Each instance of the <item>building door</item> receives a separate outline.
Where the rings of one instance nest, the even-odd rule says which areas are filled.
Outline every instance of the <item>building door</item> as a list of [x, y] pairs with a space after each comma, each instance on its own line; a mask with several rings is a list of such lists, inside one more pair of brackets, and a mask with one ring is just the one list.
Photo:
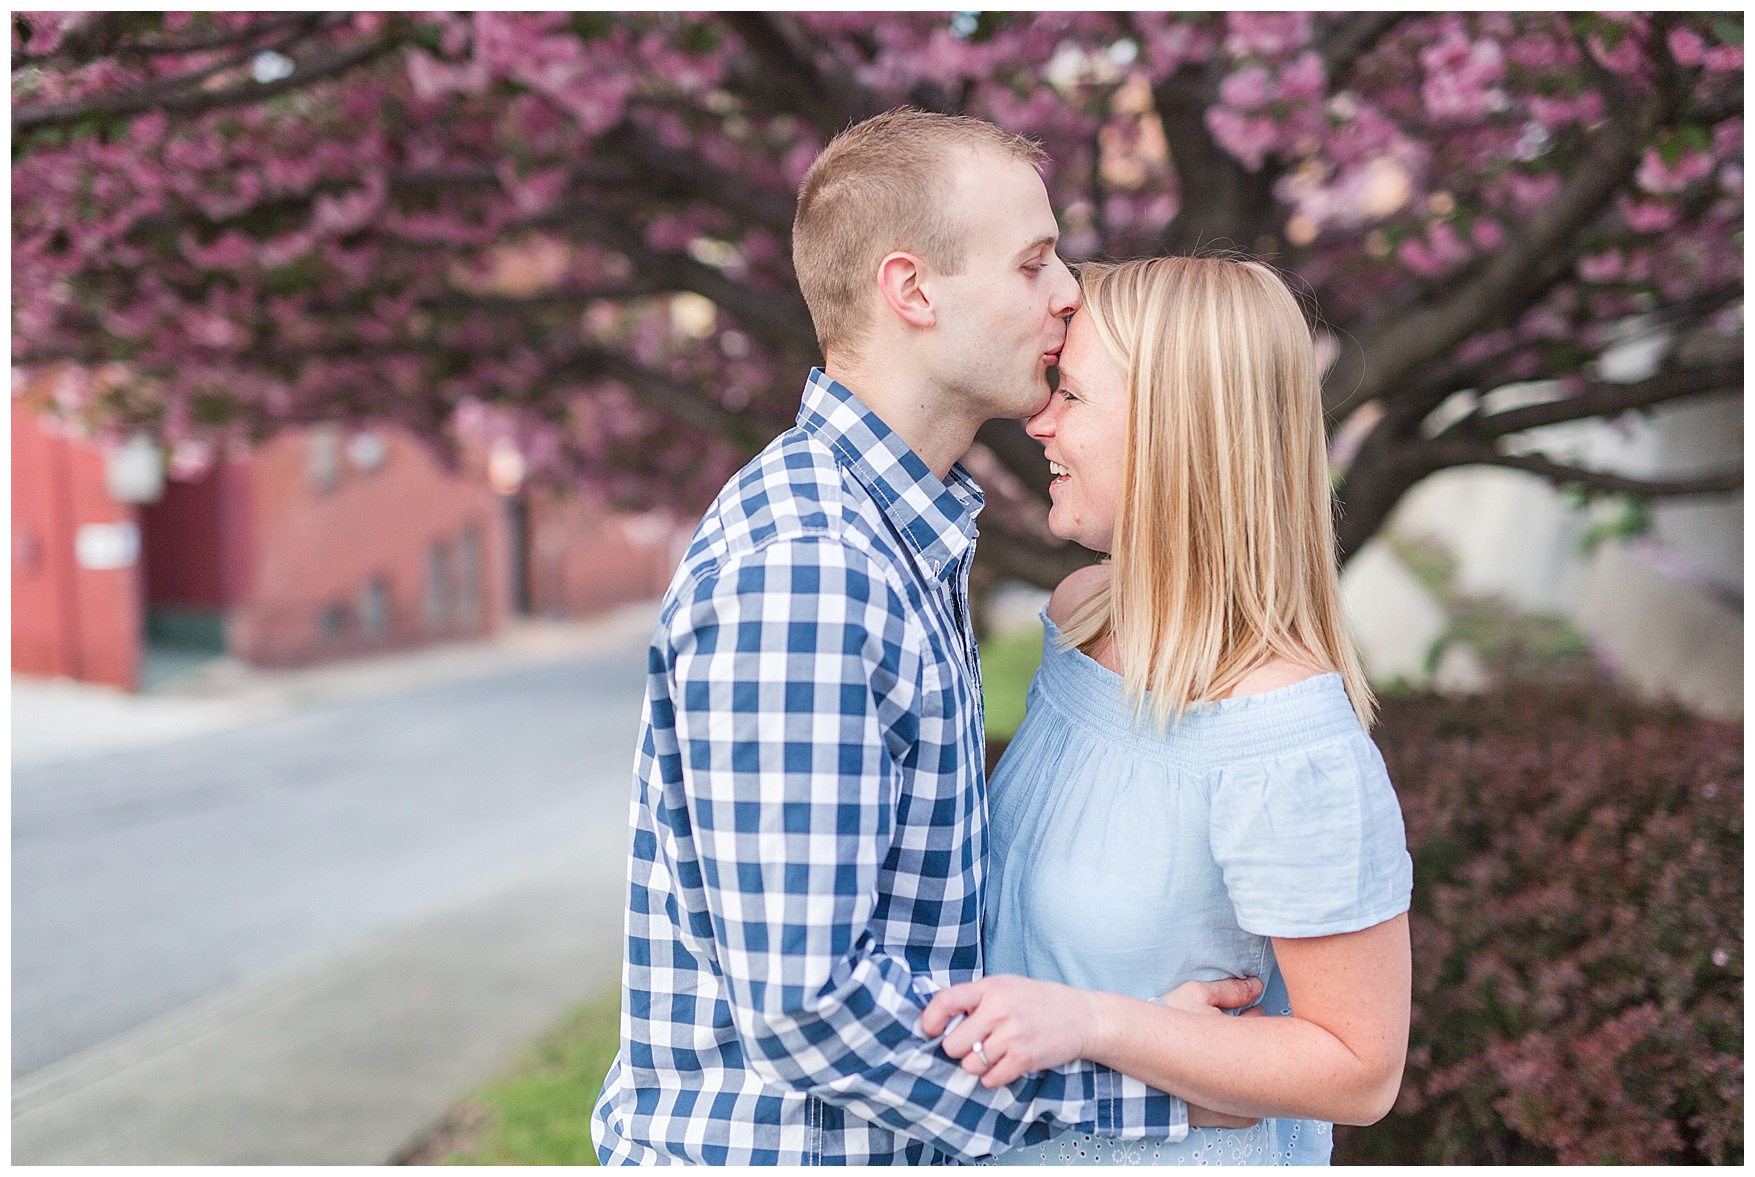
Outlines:
[[239, 465], [217, 459], [203, 475], [191, 480], [167, 479], [161, 499], [141, 509], [142, 555], [145, 607], [142, 689], [161, 685], [228, 653], [227, 620], [229, 610], [241, 600], [239, 540], [245, 505], [241, 493], [245, 486]]

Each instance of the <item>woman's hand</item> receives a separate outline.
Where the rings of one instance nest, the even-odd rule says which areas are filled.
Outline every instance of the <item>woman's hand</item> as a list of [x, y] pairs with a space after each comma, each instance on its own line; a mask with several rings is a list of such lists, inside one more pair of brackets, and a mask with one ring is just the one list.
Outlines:
[[[1188, 981], [1158, 999], [1165, 1006], [1185, 1012], [1223, 1016], [1223, 1010], [1236, 1006], [1237, 978], [1217, 982]], [[1188, 1103], [1187, 1108], [1188, 1123], [1192, 1127], [1248, 1128], [1260, 1123], [1259, 1119], [1232, 1115]], [[1246, 977], [1242, 982], [1250, 987], [1249, 1001], [1253, 1001], [1262, 992], [1260, 980]], [[1240, 1016], [1266, 1016], [1258, 1004], [1241, 1010]]]
[[[922, 1015], [921, 1032], [936, 1038], [957, 1014], [967, 1015], [940, 1044], [945, 1052], [992, 1089], [1028, 1073], [1047, 1069], [1093, 1055], [1106, 1028], [1104, 1012], [1120, 1013], [1122, 1019], [1131, 1000], [1012, 975], [995, 975], [944, 990], [935, 995]], [[1247, 978], [1208, 982], [1187, 982], [1161, 1000], [1183, 1011], [1215, 1014], [1253, 1002], [1263, 992], [1259, 979]], [[1244, 1126], [1253, 1122], [1208, 1113], [1216, 1119], [1200, 1121], [1209, 1126]]]
[[[1188, 981], [1158, 998], [1158, 1002], [1170, 1008], [1190, 1013], [1223, 1016], [1226, 1011], [1255, 1001], [1263, 993], [1262, 982], [1257, 978], [1228, 978], [1217, 981]], [[1259, 1006], [1250, 1006], [1242, 1011], [1241, 1016], [1266, 1016]], [[1241, 987], [1247, 987], [1247, 996], [1243, 998]]]
[[1084, 1056], [1097, 1024], [1096, 993], [1013, 975], [995, 975], [937, 992], [922, 1015], [922, 1033], [935, 1038], [957, 1014], [966, 1015], [940, 1045], [951, 1058], [960, 1059], [964, 1070], [981, 1077], [982, 1085], [995, 1089], [1027, 1073], [1053, 1068]]

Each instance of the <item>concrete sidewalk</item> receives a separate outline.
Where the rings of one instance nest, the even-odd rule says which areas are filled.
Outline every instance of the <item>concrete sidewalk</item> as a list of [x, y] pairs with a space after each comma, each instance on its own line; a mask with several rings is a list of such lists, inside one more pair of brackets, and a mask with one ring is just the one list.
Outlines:
[[[403, 1152], [467, 1090], [498, 1073], [570, 1008], [603, 992], [619, 978], [626, 840], [624, 823], [606, 821], [560, 853], [485, 882], [472, 897], [378, 937], [371, 945], [247, 988], [217, 994], [29, 1074], [13, 1084], [12, 1160], [16, 1164], [382, 1164]], [[656, 618], [649, 602], [583, 624], [524, 623], [493, 640], [304, 671], [265, 672], [224, 664], [153, 695], [130, 696], [95, 688], [14, 679], [14, 761], [43, 763], [171, 741], [271, 716], [311, 702], [376, 695], [643, 644]]]
[[489, 894], [386, 939], [373, 948], [250, 990], [201, 1002], [14, 1083], [11, 1160], [16, 1164], [384, 1164], [419, 1138], [461, 1094], [502, 1070], [570, 1008], [601, 993], [619, 978], [625, 834], [607, 829], [600, 838]]

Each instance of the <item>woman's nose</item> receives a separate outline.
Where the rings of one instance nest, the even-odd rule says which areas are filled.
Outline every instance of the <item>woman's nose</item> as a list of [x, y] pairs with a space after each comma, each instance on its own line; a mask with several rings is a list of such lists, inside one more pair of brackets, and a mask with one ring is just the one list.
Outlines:
[[1037, 440], [1044, 441], [1053, 435], [1053, 417], [1058, 399], [1051, 397], [1047, 405], [1025, 422], [1025, 429], [1028, 435]]

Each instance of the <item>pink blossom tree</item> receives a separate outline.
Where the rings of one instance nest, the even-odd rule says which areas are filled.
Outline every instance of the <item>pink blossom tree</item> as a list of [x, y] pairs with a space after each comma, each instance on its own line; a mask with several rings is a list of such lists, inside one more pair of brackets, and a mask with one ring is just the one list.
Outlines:
[[[147, 429], [174, 445], [335, 417], [397, 421], [442, 444], [460, 430], [515, 440], [533, 470], [606, 488], [622, 500], [697, 511], [730, 472], [791, 419], [804, 372], [818, 352], [787, 258], [795, 186], [817, 149], [849, 122], [901, 103], [980, 116], [1042, 139], [1055, 159], [1048, 177], [1071, 259], [1233, 248], [1272, 259], [1303, 291], [1325, 352], [1344, 555], [1357, 551], [1409, 488], [1436, 470], [1472, 463], [1511, 467], [1588, 490], [1659, 498], [1736, 491], [1740, 468], [1651, 480], [1568, 464], [1528, 444], [1528, 430], [1741, 390], [1742, 59], [1740, 14], [1082, 14], [104, 13], [14, 14], [14, 367], [53, 371], [60, 406], [107, 429]], [[995, 499], [981, 550], [987, 571], [1049, 584], [1089, 554], [1053, 543], [1040, 524], [1048, 475], [1038, 447], [1007, 421], [987, 426], [972, 460]], [[1632, 383], [1607, 378], [1602, 355], [1636, 335], [1656, 340], [1656, 365]], [[1495, 397], [1496, 389], [1537, 382], [1543, 396]]]

